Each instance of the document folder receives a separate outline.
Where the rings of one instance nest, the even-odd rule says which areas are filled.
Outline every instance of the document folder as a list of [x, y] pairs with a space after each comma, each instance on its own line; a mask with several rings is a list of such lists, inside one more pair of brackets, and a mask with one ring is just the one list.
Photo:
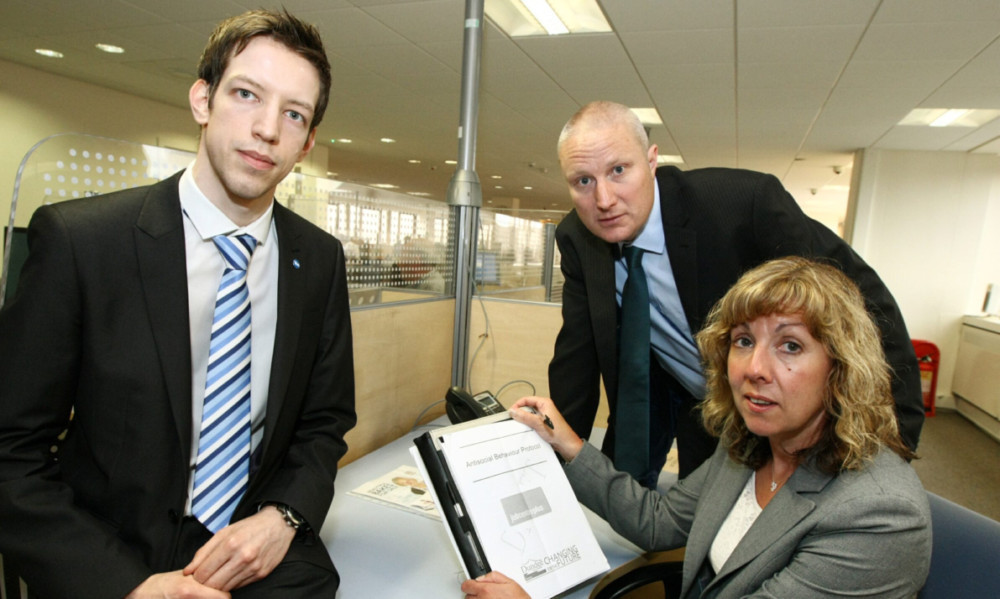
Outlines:
[[489, 572], [490, 568], [464, 505], [455, 485], [441, 451], [436, 447], [431, 433], [426, 433], [413, 440], [419, 455], [418, 466], [422, 466], [424, 477], [429, 483], [436, 502], [447, 526], [454, 545], [459, 555], [466, 573], [471, 578], [476, 578]]
[[416, 438], [411, 452], [429, 485], [465, 574], [473, 579], [495, 569], [515, 580], [535, 599], [546, 599], [606, 571], [608, 564], [572, 491], [552, 448], [530, 428], [511, 419], [506, 412], [428, 432]]

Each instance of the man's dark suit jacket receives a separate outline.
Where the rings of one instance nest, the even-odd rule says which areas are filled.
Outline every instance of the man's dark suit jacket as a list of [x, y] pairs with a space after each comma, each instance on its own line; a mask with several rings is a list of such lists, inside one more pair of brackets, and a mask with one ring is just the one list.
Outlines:
[[[186, 501], [192, 440], [191, 358], [184, 233], [178, 191], [179, 174], [152, 186], [43, 207], [36, 212], [29, 227], [29, 253], [16, 295], [0, 314], [0, 553], [15, 558], [28, 585], [42, 597], [122, 597], [151, 574], [169, 570]], [[248, 490], [236, 509], [233, 521], [252, 515], [263, 500], [292, 505], [318, 533], [329, 509], [338, 459], [347, 451], [343, 435], [355, 424], [352, 340], [343, 251], [336, 239], [276, 203], [272, 212], [279, 242], [278, 315], [261, 456], [253, 466]], [[67, 425], [69, 430], [57, 453], [50, 451]]]
[[[834, 262], [859, 286], [881, 331], [887, 359], [894, 371], [893, 388], [903, 439], [915, 449], [924, 417], [918, 364], [898, 306], [877, 274], [841, 239], [823, 225], [807, 217], [775, 177], [752, 171], [716, 168], [682, 171], [674, 167], [661, 167], [656, 174], [666, 245], [681, 301], [691, 332], [698, 332], [711, 308], [744, 272], [770, 259], [794, 255]], [[549, 388], [554, 401], [576, 432], [586, 438], [590, 433], [599, 401], [602, 376], [610, 408], [609, 434], [614, 428], [618, 378], [617, 310], [614, 264], [617, 248], [590, 233], [574, 210], [557, 227], [556, 238], [561, 254], [561, 266], [565, 279], [563, 291], [563, 322], [549, 369]]]

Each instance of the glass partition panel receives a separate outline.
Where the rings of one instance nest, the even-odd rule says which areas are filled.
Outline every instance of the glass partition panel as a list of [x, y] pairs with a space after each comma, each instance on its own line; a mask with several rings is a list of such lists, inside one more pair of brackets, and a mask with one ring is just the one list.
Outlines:
[[279, 201], [340, 239], [344, 245], [348, 271], [348, 284], [352, 305], [357, 307], [394, 301], [417, 300], [452, 295], [453, 267], [452, 250], [453, 228], [450, 208], [443, 203], [358, 185], [292, 173], [285, 179], [276, 192]]
[[[391, 302], [449, 297], [453, 294], [454, 219], [451, 208], [442, 203], [398, 193], [293, 172], [276, 188], [277, 201], [343, 241], [348, 266], [348, 285], [352, 308]], [[190, 165], [195, 155], [191, 152], [87, 135], [70, 133], [51, 136], [38, 142], [23, 158], [16, 179], [9, 223], [11, 231], [22, 231], [40, 205], [155, 183]], [[562, 276], [553, 237], [554, 224], [484, 210], [480, 212], [481, 223], [474, 280], [477, 294], [523, 300], [561, 302]], [[0, 286], [0, 306], [6, 281], [17, 279], [7, 271], [23, 257], [10, 255], [25, 250], [11, 241], [12, 235], [5, 235], [4, 266]]]
[[[279, 202], [340, 239], [344, 245], [348, 269], [348, 285], [352, 308], [399, 301], [435, 299], [452, 295], [453, 265], [452, 257], [453, 230], [451, 209], [445, 204], [402, 194], [292, 172], [278, 187], [275, 195]], [[106, 193], [156, 182], [189, 165], [195, 156], [190, 152], [82, 134], [61, 134], [42, 139], [26, 155], [18, 169], [8, 225], [10, 231], [24, 230], [37, 207], [45, 204]], [[5, 235], [4, 262], [0, 285], [0, 306], [4, 297], [4, 287], [9, 276], [12, 249], [14, 235]]]
[[[476, 293], [480, 295], [534, 301], [545, 301], [561, 303], [563, 277], [559, 265], [559, 254], [554, 242], [554, 224], [483, 210], [480, 215], [481, 223], [475, 273]], [[546, 269], [549, 260], [552, 268]]]

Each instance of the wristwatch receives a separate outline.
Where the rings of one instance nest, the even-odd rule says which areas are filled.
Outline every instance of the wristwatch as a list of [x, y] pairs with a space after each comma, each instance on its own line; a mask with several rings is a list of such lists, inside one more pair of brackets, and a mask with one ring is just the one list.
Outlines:
[[287, 525], [297, 531], [304, 530], [308, 530], [309, 526], [305, 519], [297, 512], [292, 508], [286, 504], [274, 502], [261, 503], [261, 508], [268, 506], [274, 506], [281, 514]]

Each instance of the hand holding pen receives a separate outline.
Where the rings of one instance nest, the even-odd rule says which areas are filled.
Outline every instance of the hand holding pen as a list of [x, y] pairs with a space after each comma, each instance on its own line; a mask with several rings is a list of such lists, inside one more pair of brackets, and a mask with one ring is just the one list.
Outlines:
[[510, 412], [513, 419], [529, 426], [538, 433], [541, 438], [551, 444], [553, 448], [565, 461], [569, 462], [578, 455], [583, 446], [583, 441], [573, 430], [564, 419], [550, 398], [529, 396], [520, 399], [511, 406]]

